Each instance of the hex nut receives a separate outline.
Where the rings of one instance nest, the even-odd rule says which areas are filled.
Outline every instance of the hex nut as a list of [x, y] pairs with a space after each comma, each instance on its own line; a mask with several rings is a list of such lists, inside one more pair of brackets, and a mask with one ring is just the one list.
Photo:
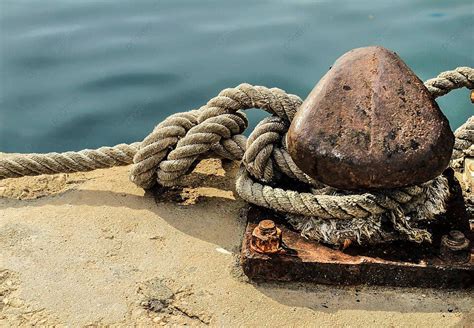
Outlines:
[[273, 221], [267, 219], [259, 222], [257, 226], [253, 231], [250, 245], [251, 249], [259, 253], [266, 254], [272, 254], [277, 253], [280, 249], [281, 242], [282, 238], [282, 234], [281, 230], [277, 227]]
[[440, 255], [443, 260], [454, 263], [465, 263], [469, 261], [471, 256], [470, 251], [470, 242], [461, 231], [456, 230], [452, 230], [446, 235], [442, 236], [440, 248]]

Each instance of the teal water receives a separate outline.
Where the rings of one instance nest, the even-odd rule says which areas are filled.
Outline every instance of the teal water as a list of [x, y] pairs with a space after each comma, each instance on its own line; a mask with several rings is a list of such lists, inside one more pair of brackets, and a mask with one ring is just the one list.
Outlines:
[[[243, 82], [281, 88], [304, 98], [337, 57], [352, 48], [377, 44], [396, 51], [423, 80], [436, 76], [439, 72], [461, 66], [474, 66], [474, 1], [412, 1], [355, 1], [122, 1], [63, 1], [3, 0], [0, 6], [0, 152], [40, 152], [74, 150], [140, 140], [159, 122], [171, 113], [199, 107], [224, 88], [235, 86]], [[454, 129], [474, 113], [467, 90], [461, 90], [442, 98], [439, 103]], [[265, 114], [257, 111], [250, 111], [252, 126]]]

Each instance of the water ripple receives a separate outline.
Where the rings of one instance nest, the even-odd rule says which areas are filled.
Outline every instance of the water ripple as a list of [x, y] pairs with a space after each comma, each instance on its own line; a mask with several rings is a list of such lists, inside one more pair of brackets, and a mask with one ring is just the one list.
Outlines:
[[167, 73], [144, 73], [134, 72], [132, 73], [123, 73], [114, 75], [110, 75], [106, 77], [86, 82], [78, 87], [84, 91], [90, 91], [113, 90], [117, 88], [129, 87], [150, 86], [156, 87], [161, 86], [169, 86], [181, 80], [181, 76], [177, 74]]

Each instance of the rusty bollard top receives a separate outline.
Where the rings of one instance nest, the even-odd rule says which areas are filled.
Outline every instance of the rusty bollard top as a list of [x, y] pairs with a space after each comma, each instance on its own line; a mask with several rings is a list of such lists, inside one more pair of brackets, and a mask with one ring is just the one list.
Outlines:
[[448, 122], [431, 95], [422, 82], [395, 53], [381, 47], [374, 47], [353, 49], [340, 57], [312, 91], [300, 108], [289, 129], [287, 139], [289, 152], [297, 166], [310, 176], [328, 185], [343, 189], [360, 189], [393, 188], [423, 183], [439, 175], [448, 166], [454, 142], [454, 137]]

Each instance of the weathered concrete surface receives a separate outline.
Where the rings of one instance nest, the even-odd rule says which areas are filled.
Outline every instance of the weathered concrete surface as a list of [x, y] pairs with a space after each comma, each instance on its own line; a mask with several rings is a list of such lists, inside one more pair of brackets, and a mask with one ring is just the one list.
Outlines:
[[448, 166], [454, 142], [454, 136], [445, 117], [424, 84], [395, 53], [381, 47], [367, 47], [352, 50], [340, 57], [307, 97], [298, 112], [290, 127], [287, 140], [290, 154], [295, 162], [304, 172], [328, 185], [343, 189], [392, 188], [422, 183], [432, 179], [440, 174]]
[[[0, 269], [0, 326], [63, 325], [75, 326], [116, 324], [121, 325], [202, 325], [235, 327], [240, 326], [331, 327], [340, 326], [363, 327], [416, 327], [472, 327], [474, 317], [472, 292], [351, 287], [346, 288], [301, 284], [253, 284], [246, 281], [236, 263], [244, 225], [237, 217], [243, 202], [234, 198], [233, 191], [234, 166], [225, 177], [217, 161], [209, 161], [198, 167], [198, 173], [188, 180], [192, 187], [163, 196], [159, 202], [127, 180], [127, 167], [51, 177], [35, 177], [0, 181]], [[38, 199], [20, 200], [11, 198], [32, 198], [44, 196]]]

